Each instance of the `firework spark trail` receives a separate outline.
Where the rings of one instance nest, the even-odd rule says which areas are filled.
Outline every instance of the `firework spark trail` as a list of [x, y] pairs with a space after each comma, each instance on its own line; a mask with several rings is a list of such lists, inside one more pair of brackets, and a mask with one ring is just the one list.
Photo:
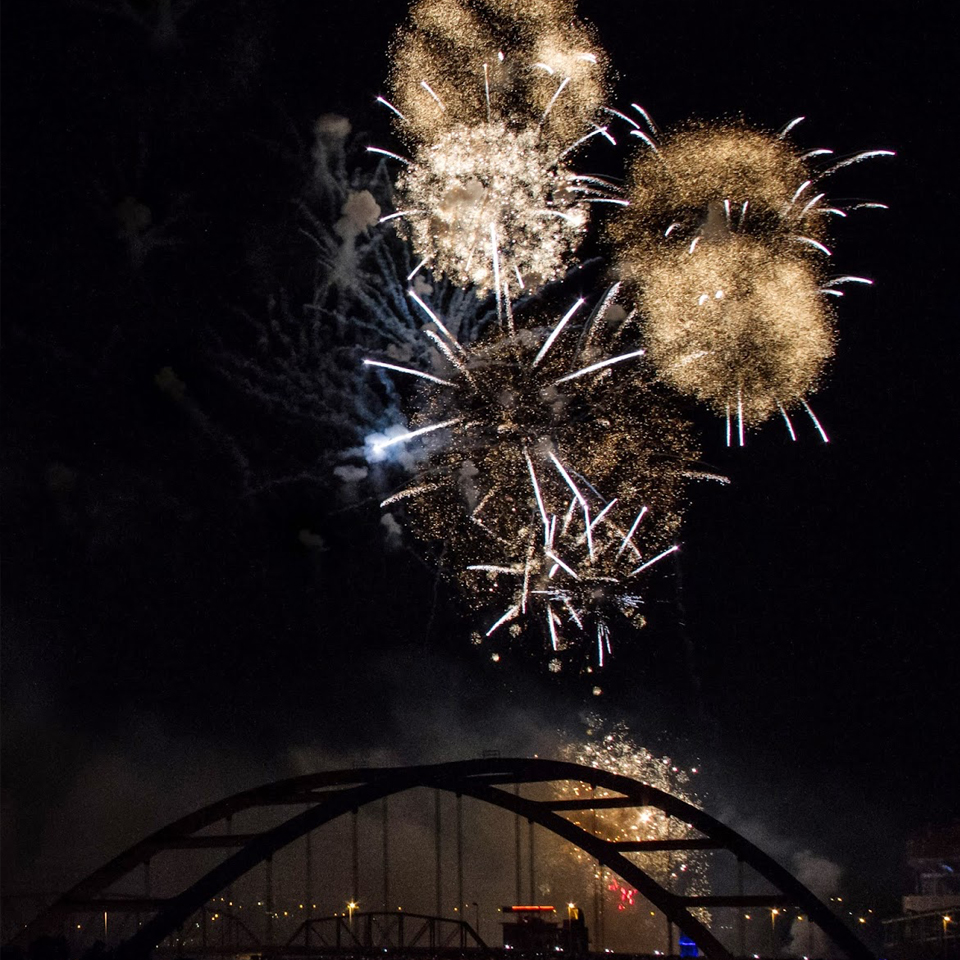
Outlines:
[[505, 614], [490, 627], [486, 634], [489, 638], [500, 626], [516, 617], [520, 611], [520, 606], [516, 604], [516, 606], [509, 608]]
[[641, 357], [645, 354], [645, 350], [641, 349], [600, 361], [558, 378], [554, 383], [558, 385], [565, 382], [582, 377], [613, 365], [628, 360]]
[[667, 556], [679, 550], [679, 546], [674, 545], [656, 556], [650, 560], [631, 571], [630, 576], [633, 576], [645, 570], [654, 565]]
[[828, 443], [829, 439], [820, 422], [809, 405], [806, 400], [802, 400], [802, 404], [821, 437], [824, 443]]
[[525, 447], [524, 455], [528, 468], [537, 504], [544, 527], [544, 531], [545, 543], [553, 540], [550, 536], [550, 525], [542, 497], [541, 490], [531, 458]]
[[796, 441], [796, 435], [792, 423], [788, 414], [781, 404], [778, 403], [778, 407], [784, 421], [790, 437], [792, 441]]
[[549, 457], [560, 474], [575, 496], [582, 508], [584, 515], [584, 523], [589, 554], [591, 559], [593, 559], [594, 554], [591, 530], [589, 506], [585, 498], [571, 478], [563, 465], [554, 453], [550, 452]]
[[535, 357], [532, 363], [532, 367], [537, 367], [566, 325], [580, 307], [585, 302], [583, 298], [579, 298], [561, 319], [554, 328]]
[[374, 444], [374, 453], [379, 454], [386, 449], [396, 444], [405, 443], [412, 439], [423, 436], [432, 432], [462, 423], [462, 418], [454, 418], [443, 422], [429, 425], [399, 435], [383, 441], [379, 441]]
[[363, 360], [364, 365], [373, 366], [395, 371], [418, 377], [441, 385], [450, 386], [454, 385], [453, 381], [446, 380], [421, 371], [386, 362], [367, 359]]
[[601, 332], [602, 324], [610, 309], [615, 303], [620, 292], [622, 283], [618, 281], [609, 287], [589, 316], [585, 324], [584, 332], [581, 336], [581, 344], [578, 348], [578, 356], [583, 355], [592, 356], [594, 342]]
[[625, 537], [624, 537], [620, 547], [617, 552], [617, 558], [621, 555], [629, 543], [632, 547], [632, 538], [644, 516], [646, 515], [648, 509], [645, 505], [638, 514]]
[[409, 488], [391, 496], [381, 502], [380, 506], [385, 507], [398, 502], [404, 499], [415, 497], [438, 489], [438, 484], [424, 484]]
[[367, 146], [367, 152], [379, 154], [398, 161], [408, 166], [411, 161], [408, 159], [390, 151], [372, 146]]

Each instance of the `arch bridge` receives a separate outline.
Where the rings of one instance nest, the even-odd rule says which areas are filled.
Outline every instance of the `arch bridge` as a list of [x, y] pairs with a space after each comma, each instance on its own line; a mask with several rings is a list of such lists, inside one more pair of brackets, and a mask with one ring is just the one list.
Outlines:
[[[744, 953], [742, 934], [739, 946], [725, 942], [703, 919], [706, 911], [769, 909], [772, 914], [792, 907], [805, 913], [849, 960], [876, 960], [855, 934], [796, 878], [746, 838], [697, 807], [652, 786], [613, 772], [563, 761], [498, 757], [408, 767], [337, 770], [287, 779], [233, 795], [187, 815], [142, 840], [74, 886], [17, 935], [12, 942], [23, 947], [44, 933], [59, 932], [68, 917], [87, 914], [134, 913], [147, 918], [115, 951], [122, 960], [144, 960], [164, 941], [197, 915], [205, 921], [210, 903], [256, 866], [271, 863], [273, 855], [315, 829], [392, 796], [423, 787], [478, 801], [514, 814], [519, 825], [516, 838], [517, 890], [519, 898], [520, 820], [536, 826], [568, 842], [627, 883], [667, 918], [669, 924], [696, 942], [705, 957], [728, 960]], [[701, 853], [711, 859], [732, 853], [741, 879], [736, 890], [696, 895], [672, 889], [643, 864], [643, 854], [665, 851]], [[110, 890], [161, 853], [199, 849], [222, 852], [225, 858], [169, 896], [117, 896]], [[683, 839], [606, 839], [573, 821], [589, 811], [652, 808], [686, 826]], [[274, 826], [256, 833], [233, 833], [230, 828], [233, 817], [248, 810], [285, 807], [303, 808]], [[744, 894], [742, 884], [744, 866], [761, 878], [768, 892]], [[460, 917], [457, 932], [460, 947], [485, 945]], [[353, 869], [356, 890], [357, 862], [357, 819], [354, 815]], [[437, 881], [439, 905], [439, 809], [438, 805]], [[309, 948], [311, 928], [309, 922], [301, 934]], [[336, 923], [332, 929], [353, 931], [355, 926]], [[291, 941], [286, 954], [297, 953]], [[349, 952], [341, 939], [336, 948]], [[459, 902], [463, 906], [462, 875]], [[420, 918], [424, 923], [442, 918]], [[223, 824], [226, 830], [209, 832]]]

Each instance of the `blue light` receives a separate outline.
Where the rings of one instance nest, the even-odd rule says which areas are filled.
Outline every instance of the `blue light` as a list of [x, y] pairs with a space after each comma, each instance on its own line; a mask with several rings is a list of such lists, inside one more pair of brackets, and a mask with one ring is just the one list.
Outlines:
[[680, 935], [678, 942], [680, 953], [680, 957], [699, 957], [699, 951], [694, 941], [683, 935]]

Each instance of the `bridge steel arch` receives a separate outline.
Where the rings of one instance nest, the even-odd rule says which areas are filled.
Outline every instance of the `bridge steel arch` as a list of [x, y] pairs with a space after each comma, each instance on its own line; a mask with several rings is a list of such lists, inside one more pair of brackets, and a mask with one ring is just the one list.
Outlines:
[[[734, 955], [693, 912], [702, 907], [799, 907], [850, 960], [875, 960], [872, 953], [809, 889], [746, 838], [697, 807], [652, 786], [612, 772], [560, 760], [485, 758], [409, 767], [340, 770], [295, 777], [236, 794], [175, 821], [125, 851], [72, 888], [12, 941], [24, 946], [64, 916], [82, 911], [135, 910], [154, 915], [115, 951], [120, 960], [144, 960], [160, 942], [240, 877], [312, 830], [381, 799], [424, 786], [464, 796], [510, 811], [574, 844], [631, 885], [714, 960], [732, 960]], [[678, 850], [727, 850], [755, 871], [779, 892], [771, 895], [680, 895], [667, 889], [624, 854], [631, 852]], [[200, 848], [239, 849], [174, 897], [165, 898], [120, 899], [109, 896], [109, 888], [160, 852]], [[681, 840], [608, 841], [577, 826], [563, 812], [651, 806], [692, 827], [700, 836]], [[255, 834], [201, 834], [202, 830], [245, 810], [276, 805], [310, 805], [274, 828]], [[531, 800], [503, 786], [577, 782], [617, 794], [596, 798]]]

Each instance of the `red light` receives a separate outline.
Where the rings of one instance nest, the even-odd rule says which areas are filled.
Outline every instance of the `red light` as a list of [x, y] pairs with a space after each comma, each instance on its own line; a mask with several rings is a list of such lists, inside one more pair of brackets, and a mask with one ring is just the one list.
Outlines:
[[612, 892], [619, 894], [620, 902], [617, 909], [623, 910], [628, 906], [634, 907], [637, 891], [631, 888], [623, 886], [616, 882], [613, 882], [608, 885], [608, 889]]

